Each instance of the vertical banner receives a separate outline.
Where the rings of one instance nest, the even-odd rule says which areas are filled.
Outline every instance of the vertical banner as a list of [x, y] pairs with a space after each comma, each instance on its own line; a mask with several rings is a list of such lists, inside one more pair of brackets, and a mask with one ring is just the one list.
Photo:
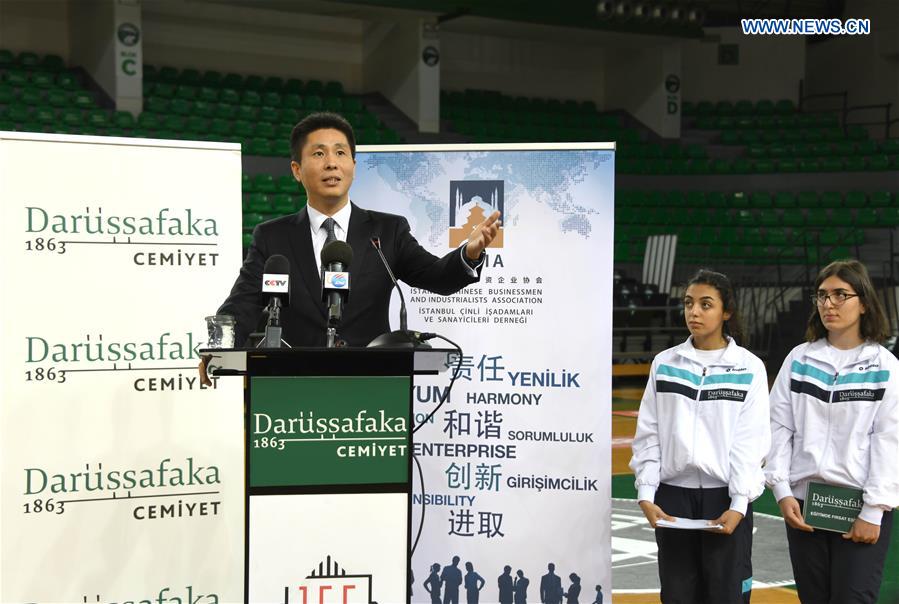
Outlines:
[[0, 301], [0, 453], [3, 474], [0, 486], [0, 599], [4, 602], [239, 602], [243, 594], [244, 511], [243, 406], [240, 380], [216, 380], [209, 389], [198, 384], [197, 351], [206, 340], [204, 316], [214, 312], [240, 261], [240, 153], [238, 145], [0, 132], [0, 199], [2, 203], [0, 273], [6, 289]]
[[413, 402], [416, 425], [442, 403], [435, 415], [413, 438], [413, 453], [422, 467], [424, 480], [413, 490], [413, 543], [424, 520], [413, 558], [413, 602], [444, 601], [470, 601], [476, 590], [481, 602], [541, 601], [561, 603], [563, 596], [591, 602], [599, 585], [608, 599], [611, 588], [610, 551], [611, 316], [614, 165], [613, 144], [560, 144], [552, 145], [473, 145], [359, 149], [352, 199], [363, 207], [405, 215], [421, 245], [440, 256], [463, 244], [470, 230], [496, 209], [502, 214], [503, 228], [489, 250], [479, 282], [448, 298], [405, 287], [411, 328], [445, 335], [463, 348], [456, 383], [448, 392], [449, 374], [416, 379]]

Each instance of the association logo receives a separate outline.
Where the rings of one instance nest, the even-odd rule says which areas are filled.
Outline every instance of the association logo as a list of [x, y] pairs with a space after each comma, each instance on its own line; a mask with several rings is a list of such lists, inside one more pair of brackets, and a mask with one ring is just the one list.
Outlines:
[[347, 275], [344, 273], [335, 273], [331, 275], [331, 285], [336, 288], [342, 288], [346, 287], [347, 283]]
[[124, 45], [130, 47], [135, 46], [138, 42], [140, 38], [140, 31], [138, 27], [132, 23], [124, 22], [118, 27], [117, 36], [120, 42]]
[[372, 574], [350, 574], [328, 555], [306, 578], [294, 586], [284, 586], [284, 604], [377, 604], [372, 599]]
[[[453, 248], [458, 247], [464, 243], [473, 229], [489, 216], [493, 212], [498, 210], [500, 214], [500, 220], [504, 220], [504, 180], [465, 180], [463, 181], [450, 181], [450, 189], [449, 210], [450, 214], [449, 239], [449, 246]], [[495, 248], [503, 248], [505, 226], [501, 226], [497, 235], [488, 247]]]

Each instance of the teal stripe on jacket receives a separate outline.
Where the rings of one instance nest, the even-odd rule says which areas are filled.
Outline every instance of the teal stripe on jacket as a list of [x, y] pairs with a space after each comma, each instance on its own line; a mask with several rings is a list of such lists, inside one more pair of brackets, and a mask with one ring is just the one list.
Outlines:
[[663, 364], [660, 364], [657, 370], [657, 375], [665, 375], [678, 378], [689, 381], [695, 385], [699, 385], [702, 380], [702, 376], [686, 370]]
[[885, 382], [889, 380], [890, 373], [889, 370], [880, 370], [878, 371], [874, 371], [853, 373], [849, 373], [838, 377], [837, 382], [838, 385], [843, 384], [864, 383]]
[[718, 374], [706, 376], [704, 384], [720, 384], [724, 383], [741, 384], [745, 385], [747, 384], [751, 384], [753, 377], [753, 373], [744, 373], [730, 374], [724, 373], [726, 374]]
[[834, 375], [828, 373], [810, 365], [793, 360], [791, 367], [792, 373], [802, 376], [810, 377], [828, 386], [832, 385], [834, 380]]

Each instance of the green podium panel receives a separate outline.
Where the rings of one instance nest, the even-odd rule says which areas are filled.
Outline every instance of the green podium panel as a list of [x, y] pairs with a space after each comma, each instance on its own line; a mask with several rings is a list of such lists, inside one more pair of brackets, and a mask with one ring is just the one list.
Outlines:
[[411, 419], [413, 351], [352, 349], [304, 349], [298, 350], [246, 351], [246, 550], [245, 601], [255, 603], [362, 604], [409, 601], [409, 575], [411, 500]]

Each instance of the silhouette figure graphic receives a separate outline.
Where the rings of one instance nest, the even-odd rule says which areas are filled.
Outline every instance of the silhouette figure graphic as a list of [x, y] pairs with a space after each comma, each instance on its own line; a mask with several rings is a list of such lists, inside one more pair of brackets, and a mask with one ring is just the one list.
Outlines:
[[441, 568], [438, 563], [435, 563], [430, 566], [431, 571], [429, 576], [423, 583], [423, 585], [430, 596], [431, 604], [441, 604], [441, 580], [438, 574]]
[[443, 604], [459, 604], [459, 589], [463, 579], [461, 570], [458, 566], [460, 560], [459, 556], [452, 557], [452, 564], [444, 567], [440, 576], [443, 586]]
[[566, 604], [580, 604], [578, 599], [581, 591], [580, 578], [576, 573], [570, 573], [569, 578], [572, 583], [567, 592], [564, 594], [566, 598]]
[[498, 597], [499, 604], [513, 604], [514, 595], [513, 588], [513, 578], [511, 575], [511, 566], [505, 565], [502, 573], [497, 579], [497, 583], [499, 592]]
[[554, 563], [548, 563], [548, 573], [541, 578], [540, 589], [540, 599], [543, 604], [561, 604], [563, 595], [563, 591], [561, 583], [561, 578], [555, 574], [555, 567]]
[[596, 595], [594, 600], [592, 604], [603, 604], [603, 599], [602, 586], [600, 585], [596, 585], [595, 590], [596, 588]]
[[514, 604], [527, 604], [527, 592], [529, 581], [524, 575], [523, 571], [520, 569], [516, 571], [517, 577], [514, 582], [513, 588], [514, 596]]
[[466, 592], [466, 600], [467, 604], [479, 604], [479, 593], [486, 583], [486, 582], [478, 573], [474, 571], [472, 562], [465, 562], [466, 573], [464, 579], [464, 585]]

